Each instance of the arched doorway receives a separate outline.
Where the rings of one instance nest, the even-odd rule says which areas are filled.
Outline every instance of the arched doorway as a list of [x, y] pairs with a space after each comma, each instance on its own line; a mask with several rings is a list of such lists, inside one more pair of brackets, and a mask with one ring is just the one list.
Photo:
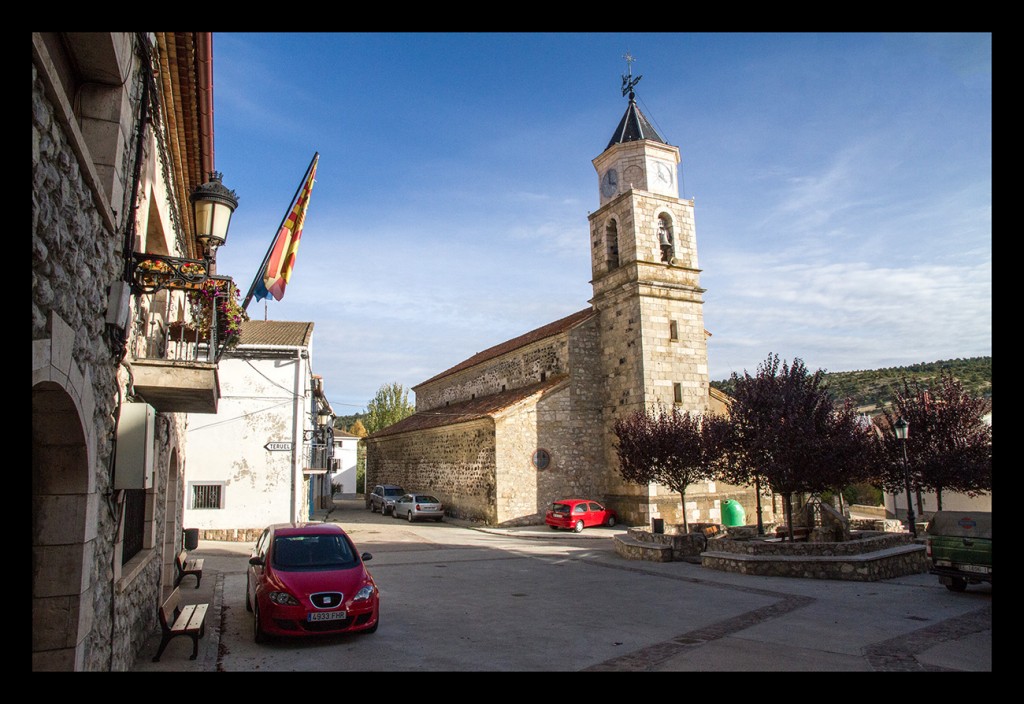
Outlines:
[[44, 381], [32, 386], [32, 644], [33, 670], [82, 670], [84, 654], [83, 644], [93, 621], [90, 559], [96, 538], [87, 531], [88, 517], [93, 516], [93, 526], [98, 503], [90, 484], [90, 455], [80, 412], [71, 395], [56, 382]]

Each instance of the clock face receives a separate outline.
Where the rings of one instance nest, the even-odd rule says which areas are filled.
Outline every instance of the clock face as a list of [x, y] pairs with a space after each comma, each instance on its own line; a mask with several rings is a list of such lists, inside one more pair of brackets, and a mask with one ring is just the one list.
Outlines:
[[671, 185], [673, 180], [673, 171], [669, 164], [662, 162], [658, 162], [657, 167], [657, 177], [659, 182], [665, 185]]
[[616, 193], [618, 188], [618, 176], [617, 172], [614, 168], [610, 168], [605, 173], [601, 182], [601, 193], [607, 197], [610, 197]]

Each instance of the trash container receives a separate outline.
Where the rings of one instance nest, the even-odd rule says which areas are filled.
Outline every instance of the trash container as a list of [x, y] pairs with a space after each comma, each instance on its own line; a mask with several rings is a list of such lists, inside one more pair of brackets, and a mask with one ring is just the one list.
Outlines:
[[660, 518], [651, 518], [651, 527], [652, 533], [659, 534], [664, 533], [664, 519]]
[[734, 500], [724, 500], [721, 505], [722, 519], [722, 523], [728, 527], [745, 525], [745, 511], [740, 503]]
[[199, 538], [199, 529], [184, 529], [184, 550], [192, 550], [197, 549]]

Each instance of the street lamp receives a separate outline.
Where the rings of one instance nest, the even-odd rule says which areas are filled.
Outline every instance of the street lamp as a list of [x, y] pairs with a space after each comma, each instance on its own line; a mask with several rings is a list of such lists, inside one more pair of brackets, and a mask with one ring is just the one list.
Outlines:
[[210, 278], [223, 279], [212, 274], [217, 248], [225, 243], [231, 216], [238, 203], [237, 195], [221, 183], [222, 173], [211, 172], [209, 181], [195, 188], [190, 197], [192, 203], [196, 237], [202, 248], [203, 259], [188, 259], [148, 253], [132, 253], [132, 286], [136, 293], [154, 293], [162, 289], [197, 289]]
[[909, 424], [901, 415], [894, 424], [894, 428], [897, 440], [899, 440], [903, 453], [904, 481], [904, 485], [907, 503], [908, 521], [912, 535], [916, 540], [917, 536], [915, 518], [910, 491], [909, 468], [906, 450], [906, 441], [908, 436]]

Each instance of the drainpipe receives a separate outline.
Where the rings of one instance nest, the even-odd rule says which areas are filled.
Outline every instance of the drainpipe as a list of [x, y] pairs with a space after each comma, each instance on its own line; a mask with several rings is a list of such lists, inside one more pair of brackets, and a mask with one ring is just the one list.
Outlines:
[[295, 375], [295, 389], [293, 394], [292, 463], [290, 474], [291, 478], [291, 487], [289, 497], [289, 503], [290, 519], [293, 523], [297, 521], [296, 505], [297, 501], [297, 477], [301, 461], [301, 454], [303, 450], [303, 428], [302, 424], [304, 391], [302, 382], [303, 378], [303, 360], [308, 354], [300, 348], [297, 352]]

